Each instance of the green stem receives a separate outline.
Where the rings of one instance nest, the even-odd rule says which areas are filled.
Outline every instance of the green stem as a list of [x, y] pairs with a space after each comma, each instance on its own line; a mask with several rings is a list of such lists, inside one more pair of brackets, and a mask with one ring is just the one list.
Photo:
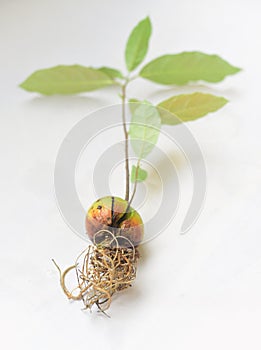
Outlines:
[[[126, 90], [129, 83], [130, 82], [136, 79], [139, 76], [135, 76], [131, 77], [127, 76], [124, 79], [124, 83], [121, 85], [122, 89], [122, 118], [123, 126], [125, 141], [125, 181], [126, 185], [125, 194], [125, 200], [129, 202], [130, 190], [130, 180], [129, 159], [129, 137], [126, 122]], [[134, 190], [130, 201], [131, 203], [135, 194], [137, 185], [137, 181], [136, 181], [134, 186]], [[138, 162], [138, 168], [139, 166], [140, 159]], [[130, 202], [128, 206], [129, 208], [130, 204]]]
[[128, 139], [128, 134], [126, 122], [126, 89], [128, 82], [128, 80], [126, 80], [124, 84], [122, 86], [122, 118], [123, 126], [125, 141], [125, 176], [126, 174], [125, 181], [126, 186], [125, 195], [125, 200], [129, 202], [130, 182], [129, 161], [129, 152], [128, 148], [129, 144]]

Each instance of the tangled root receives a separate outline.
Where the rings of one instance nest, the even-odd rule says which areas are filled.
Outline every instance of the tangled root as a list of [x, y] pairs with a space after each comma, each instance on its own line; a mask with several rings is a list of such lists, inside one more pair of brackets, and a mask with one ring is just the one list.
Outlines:
[[[117, 244], [112, 246], [112, 240], [107, 246], [103, 244], [95, 245], [91, 245], [84, 251], [80, 255], [73, 266], [68, 267], [63, 273], [53, 259], [53, 261], [60, 273], [60, 283], [62, 288], [68, 299], [77, 300], [82, 300], [85, 309], [91, 309], [94, 303], [102, 313], [109, 308], [113, 294], [131, 286], [136, 276], [137, 262], [139, 258], [139, 253], [137, 248], [128, 244], [128, 247], [121, 247]], [[65, 279], [68, 273], [73, 269], [75, 270], [77, 279], [77, 286], [70, 292], [66, 286]]]

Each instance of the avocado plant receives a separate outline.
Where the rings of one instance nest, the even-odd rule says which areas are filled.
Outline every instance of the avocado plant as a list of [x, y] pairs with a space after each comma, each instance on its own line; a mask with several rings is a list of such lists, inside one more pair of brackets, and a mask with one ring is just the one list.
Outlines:
[[[219, 56], [196, 51], [162, 55], [139, 68], [144, 60], [148, 50], [152, 28], [150, 19], [146, 17], [137, 24], [130, 34], [126, 45], [125, 52], [126, 74], [117, 69], [105, 66], [95, 68], [78, 65], [58, 65], [54, 67], [39, 70], [30, 75], [20, 86], [24, 90], [35, 92], [45, 95], [61, 94], [66, 95], [83, 93], [108, 87], [113, 85], [119, 88], [122, 109], [122, 122], [125, 144], [124, 160], [125, 164], [125, 195], [121, 198], [109, 195], [99, 199], [91, 205], [86, 215], [85, 221], [86, 231], [92, 243], [77, 259], [74, 265], [62, 272], [58, 265], [54, 262], [60, 273], [60, 280], [63, 291], [69, 299], [82, 300], [86, 309], [95, 305], [102, 312], [109, 308], [113, 294], [131, 286], [136, 274], [137, 262], [140, 256], [138, 248], [142, 241], [144, 234], [144, 227], [142, 219], [138, 212], [131, 206], [136, 192], [138, 183], [146, 180], [148, 174], [141, 166], [141, 162], [153, 149], [158, 140], [161, 125], [175, 125], [179, 123], [193, 121], [218, 110], [228, 102], [226, 98], [206, 93], [198, 92], [174, 95], [154, 105], [148, 101], [141, 101], [134, 96], [128, 96], [128, 85], [141, 78], [161, 85], [182, 86], [194, 82], [218, 83], [228, 76], [238, 73], [240, 69], [230, 64]], [[77, 279], [77, 286], [73, 291], [69, 291], [65, 282], [66, 275], [74, 268]], [[129, 162], [129, 149], [130, 143], [137, 158], [137, 163], [130, 171]], [[131, 111], [131, 120], [128, 128], [126, 113], [127, 103]]]

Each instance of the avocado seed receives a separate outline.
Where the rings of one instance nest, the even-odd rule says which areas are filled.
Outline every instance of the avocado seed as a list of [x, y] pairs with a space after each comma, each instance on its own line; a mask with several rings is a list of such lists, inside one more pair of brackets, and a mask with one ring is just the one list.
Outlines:
[[143, 238], [144, 232], [144, 227], [143, 222], [138, 212], [128, 205], [127, 201], [118, 197], [106, 196], [94, 202], [87, 212], [86, 220], [85, 222], [87, 233], [92, 242], [101, 243], [106, 240], [106, 238], [113, 240], [117, 240], [118, 244], [126, 246], [126, 244], [129, 240], [133, 246], [139, 245]]

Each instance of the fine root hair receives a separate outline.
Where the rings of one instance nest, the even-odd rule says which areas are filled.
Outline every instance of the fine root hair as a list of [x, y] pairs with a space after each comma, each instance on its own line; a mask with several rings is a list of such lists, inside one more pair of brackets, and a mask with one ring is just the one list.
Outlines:
[[[91, 309], [95, 304], [102, 313], [110, 307], [112, 297], [115, 293], [123, 290], [131, 286], [136, 276], [137, 264], [139, 257], [138, 247], [134, 247], [130, 241], [124, 236], [113, 237], [110, 241], [95, 245], [91, 245], [78, 256], [74, 265], [70, 266], [63, 272], [53, 259], [53, 261], [59, 272], [60, 276], [60, 282], [62, 289], [68, 298], [72, 300], [82, 300], [85, 309]], [[75, 287], [71, 290], [68, 289], [65, 281], [68, 274], [73, 269], [76, 273], [77, 282]], [[122, 240], [127, 240], [127, 246], [121, 246], [117, 243], [119, 238]]]

